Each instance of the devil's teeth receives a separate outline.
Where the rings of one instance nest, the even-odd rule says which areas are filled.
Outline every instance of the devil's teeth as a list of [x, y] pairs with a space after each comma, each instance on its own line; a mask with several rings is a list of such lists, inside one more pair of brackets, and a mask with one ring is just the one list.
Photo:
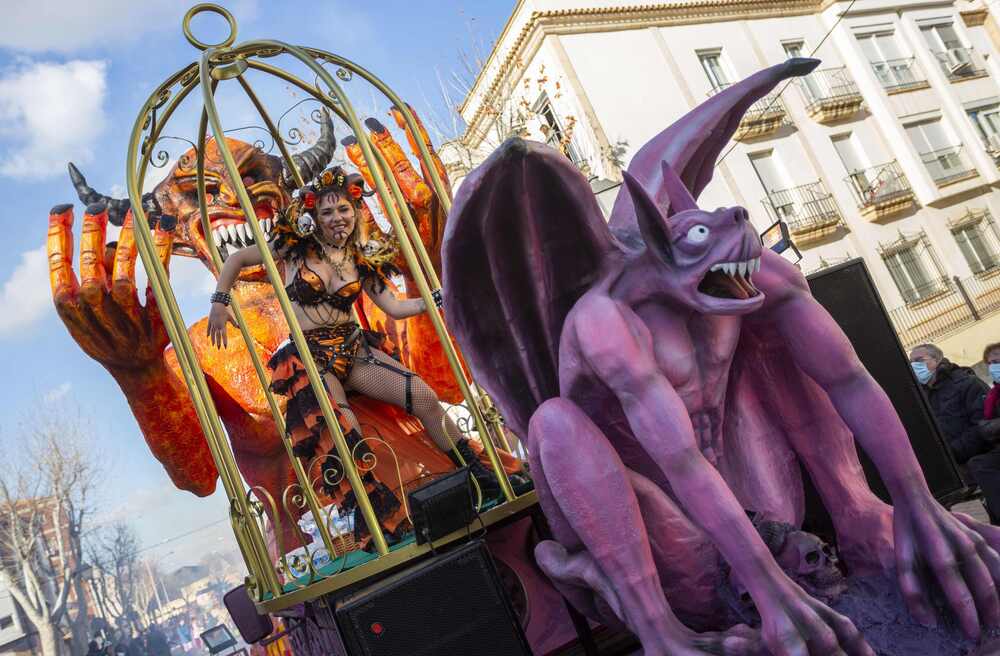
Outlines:
[[742, 261], [737, 264], [737, 268], [739, 275], [745, 277], [747, 272], [747, 262]]

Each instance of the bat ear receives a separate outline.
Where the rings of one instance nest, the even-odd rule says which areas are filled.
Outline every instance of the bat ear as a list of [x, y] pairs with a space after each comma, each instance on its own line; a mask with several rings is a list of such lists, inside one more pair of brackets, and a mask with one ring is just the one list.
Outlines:
[[664, 160], [661, 164], [662, 181], [667, 195], [669, 206], [668, 215], [674, 214], [691, 209], [697, 209], [697, 204], [687, 187], [668, 162]]
[[632, 199], [640, 232], [647, 248], [651, 250], [662, 260], [669, 263], [673, 261], [670, 233], [666, 218], [660, 211], [653, 200], [639, 182], [626, 171], [622, 171], [624, 183]]

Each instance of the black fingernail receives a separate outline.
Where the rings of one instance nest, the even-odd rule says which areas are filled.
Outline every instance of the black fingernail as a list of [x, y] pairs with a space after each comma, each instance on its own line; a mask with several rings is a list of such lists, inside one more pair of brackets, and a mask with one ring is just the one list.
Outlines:
[[367, 118], [364, 122], [367, 127], [374, 132], [385, 132], [386, 130], [385, 126], [381, 122], [374, 118]]
[[50, 214], [62, 214], [70, 209], [74, 206], [70, 203], [69, 203], [55, 205], [50, 211]]
[[107, 203], [103, 201], [99, 201], [94, 203], [89, 204], [86, 209], [86, 213], [90, 215], [97, 215], [105, 211], [107, 207]]
[[357, 144], [358, 142], [355, 136], [351, 135], [342, 139], [341, 142], [345, 147], [349, 147]]

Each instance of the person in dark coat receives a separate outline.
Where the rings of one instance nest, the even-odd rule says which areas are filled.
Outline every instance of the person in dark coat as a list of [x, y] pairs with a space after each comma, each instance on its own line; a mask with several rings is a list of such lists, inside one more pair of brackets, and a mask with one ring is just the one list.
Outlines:
[[994, 382], [985, 399], [983, 413], [983, 419], [978, 428], [978, 436], [992, 448], [988, 452], [972, 457], [967, 465], [982, 489], [991, 521], [995, 525], [1000, 524], [1000, 343], [994, 343], [986, 346], [983, 353], [983, 360], [987, 364], [990, 375]]
[[170, 647], [166, 636], [158, 626], [154, 625], [150, 627], [146, 637], [146, 643], [147, 651], [150, 656], [170, 656]]
[[126, 652], [126, 656], [147, 656], [144, 639], [140, 637], [135, 637], [129, 641]]
[[910, 359], [914, 373], [924, 390], [938, 425], [956, 461], [967, 468], [970, 475], [982, 490], [992, 519], [995, 509], [1000, 517], [1000, 451], [993, 440], [989, 439], [983, 424], [986, 398], [990, 388], [970, 368], [957, 365], [946, 359], [940, 349], [932, 344], [923, 344], [911, 350]]

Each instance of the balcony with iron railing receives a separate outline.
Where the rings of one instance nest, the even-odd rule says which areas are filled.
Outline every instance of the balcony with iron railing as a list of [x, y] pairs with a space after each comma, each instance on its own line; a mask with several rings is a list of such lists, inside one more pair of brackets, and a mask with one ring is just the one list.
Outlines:
[[845, 180], [852, 192], [861, 215], [869, 221], [879, 222], [911, 209], [915, 202], [915, 195], [909, 182], [898, 163], [894, 160], [884, 164], [851, 173]]
[[[733, 137], [736, 141], [749, 141], [766, 137], [772, 135], [782, 127], [790, 124], [786, 108], [778, 93], [772, 92], [753, 103], [746, 111]], [[731, 86], [731, 83], [724, 83], [712, 89], [707, 95], [712, 96]]]
[[932, 53], [937, 60], [942, 70], [951, 81], [958, 81], [983, 77], [988, 74], [983, 59], [974, 48], [954, 48], [943, 51], [937, 51]]
[[876, 76], [883, 87], [890, 94], [925, 88], [929, 87], [929, 83], [914, 57], [875, 62], [871, 64]]
[[955, 277], [950, 280], [946, 278], [933, 282], [935, 288], [927, 290], [924, 298], [889, 311], [890, 318], [905, 348], [943, 338], [1000, 311], [1000, 267], [963, 280]]
[[976, 168], [964, 156], [962, 144], [921, 154], [921, 159], [936, 184], [940, 187], [974, 177], [978, 175]]
[[786, 223], [797, 246], [807, 246], [823, 240], [835, 233], [842, 224], [842, 214], [831, 194], [820, 180], [788, 189], [769, 192], [767, 198], [761, 201], [773, 221], [781, 220]]
[[806, 108], [810, 117], [821, 123], [833, 123], [855, 115], [863, 106], [863, 98], [856, 84], [845, 67], [840, 67], [815, 71], [807, 76], [795, 79], [806, 101]]

